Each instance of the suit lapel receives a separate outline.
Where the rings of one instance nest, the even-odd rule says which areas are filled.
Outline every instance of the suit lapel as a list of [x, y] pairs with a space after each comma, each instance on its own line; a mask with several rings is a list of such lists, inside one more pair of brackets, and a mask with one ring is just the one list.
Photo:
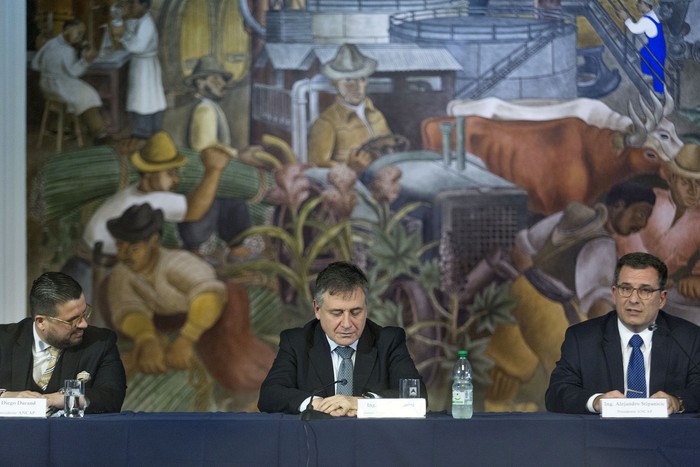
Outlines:
[[619, 333], [617, 325], [617, 314], [612, 312], [605, 324], [603, 339], [603, 350], [608, 371], [609, 384], [611, 388], [623, 391], [625, 386], [624, 381], [624, 376], [623, 363]]
[[74, 348], [70, 348], [63, 351], [57, 363], [57, 366], [48, 384], [46, 392], [54, 392], [60, 389], [64, 384], [64, 379], [76, 379], [78, 371], [77, 367], [80, 361], [80, 353]]
[[14, 345], [12, 360], [12, 388], [25, 388], [29, 378], [33, 378], [31, 374], [33, 366], [33, 347], [34, 343], [33, 334], [33, 328], [34, 324], [32, 319], [24, 328]]
[[666, 376], [666, 369], [670, 368], [670, 342], [669, 338], [666, 334], [670, 332], [664, 317], [660, 312], [657, 318], [656, 322], [659, 327], [665, 329], [666, 332], [654, 332], [652, 335], [652, 346], [650, 368], [649, 395], [653, 394], [659, 390], [662, 386], [662, 382], [667, 381]]
[[[334, 379], [334, 375], [333, 366], [330, 353], [330, 347], [323, 331], [319, 323], [317, 323], [313, 339], [313, 344], [309, 351], [309, 357], [310, 365], [316, 375], [318, 380], [317, 384], [319, 387], [331, 383]], [[329, 396], [334, 394], [334, 388], [331, 387], [324, 391], [324, 396]]]
[[375, 343], [375, 337], [367, 322], [358, 344], [355, 361], [355, 365], [353, 375], [353, 395], [361, 395], [368, 387], [367, 383], [376, 364], [378, 352]]

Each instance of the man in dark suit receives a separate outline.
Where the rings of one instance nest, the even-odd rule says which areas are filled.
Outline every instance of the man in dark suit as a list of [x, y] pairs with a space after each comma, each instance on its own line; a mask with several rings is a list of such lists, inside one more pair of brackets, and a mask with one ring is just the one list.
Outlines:
[[126, 386], [125, 373], [116, 344], [116, 334], [110, 330], [89, 326], [87, 320], [92, 310], [86, 303], [81, 286], [71, 277], [59, 272], [46, 272], [33, 282], [29, 299], [32, 316], [17, 323], [0, 325], [0, 389], [0, 397], [46, 398], [48, 407], [55, 409], [64, 409], [64, 398], [60, 391], [66, 379], [83, 379], [85, 388], [86, 413], [119, 412], [125, 396]]
[[[357, 399], [367, 394], [389, 397], [398, 397], [399, 380], [403, 378], [421, 378], [408, 352], [403, 329], [395, 327], [382, 327], [368, 319], [366, 302], [368, 283], [365, 274], [353, 264], [342, 262], [331, 263], [317, 275], [313, 306], [316, 318], [303, 327], [283, 331], [280, 336], [279, 352], [261, 388], [258, 406], [262, 412], [300, 413], [311, 403], [314, 409], [334, 416], [357, 415]], [[333, 388], [333, 382], [347, 377], [348, 384], [338, 384]], [[427, 399], [426, 387], [421, 383], [421, 396]], [[330, 387], [318, 392], [320, 397], [312, 397], [313, 393], [326, 385]]]
[[669, 315], [660, 309], [665, 304], [666, 296], [667, 267], [661, 260], [647, 253], [631, 253], [620, 258], [616, 267], [612, 292], [616, 309], [604, 316], [577, 324], [568, 328], [561, 350], [561, 357], [552, 373], [545, 399], [547, 409], [556, 412], [579, 413], [600, 413], [602, 398], [646, 397], [667, 399], [669, 413], [696, 412], [700, 409], [700, 328], [685, 320]]

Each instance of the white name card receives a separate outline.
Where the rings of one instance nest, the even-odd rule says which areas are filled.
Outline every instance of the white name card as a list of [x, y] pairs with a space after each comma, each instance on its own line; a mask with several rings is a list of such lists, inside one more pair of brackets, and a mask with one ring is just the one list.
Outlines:
[[21, 417], [46, 418], [47, 402], [46, 398], [10, 398], [4, 397], [0, 399], [0, 417]]
[[374, 399], [358, 399], [358, 407], [357, 418], [424, 418], [426, 414], [426, 401], [422, 398], [378, 398]]
[[610, 398], [600, 400], [602, 409], [601, 414], [601, 418], [668, 418], [667, 401], [665, 398]]

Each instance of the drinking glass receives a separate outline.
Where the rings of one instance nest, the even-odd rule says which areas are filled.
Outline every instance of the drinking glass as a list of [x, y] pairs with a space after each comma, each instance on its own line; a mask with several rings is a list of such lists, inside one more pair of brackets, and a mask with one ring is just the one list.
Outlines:
[[400, 398], [420, 398], [420, 380], [416, 378], [408, 378], [406, 379], [400, 379]]
[[81, 406], [81, 397], [84, 398], [84, 385], [83, 381], [75, 379], [70, 379], [64, 381], [64, 416], [72, 418], [79, 418], [84, 416], [84, 406]]

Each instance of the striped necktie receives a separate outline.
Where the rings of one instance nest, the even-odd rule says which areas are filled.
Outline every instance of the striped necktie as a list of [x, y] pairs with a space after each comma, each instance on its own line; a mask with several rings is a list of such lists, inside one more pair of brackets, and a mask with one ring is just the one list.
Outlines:
[[47, 350], [51, 356], [49, 360], [46, 368], [37, 382], [37, 384], [42, 390], [46, 390], [47, 387], [50, 380], [56, 364], [59, 354], [59, 350], [51, 345]]

